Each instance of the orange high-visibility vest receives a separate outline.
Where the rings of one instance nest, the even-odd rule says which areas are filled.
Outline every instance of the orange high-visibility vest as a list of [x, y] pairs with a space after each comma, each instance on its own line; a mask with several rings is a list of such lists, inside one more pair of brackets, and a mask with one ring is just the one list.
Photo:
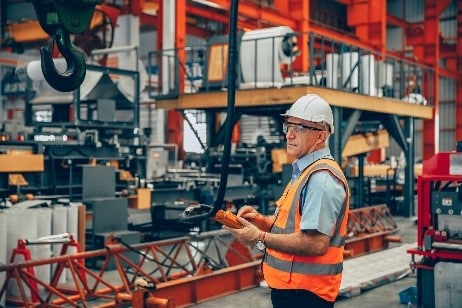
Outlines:
[[289, 183], [280, 199], [276, 203], [278, 207], [278, 214], [270, 232], [280, 234], [288, 234], [300, 231], [300, 225], [301, 217], [299, 208], [300, 204], [300, 193], [312, 174], [317, 171], [326, 170], [330, 172], [344, 184], [346, 192], [345, 201], [341, 209], [335, 225], [335, 231], [330, 241], [330, 245], [326, 253], [321, 256], [305, 256], [289, 254], [267, 248], [262, 267], [264, 278], [269, 287], [279, 289], [306, 289], [328, 301], [334, 302], [339, 292], [343, 268], [343, 254], [349, 207], [349, 191], [346, 179], [341, 169], [333, 159], [320, 159], [309, 166], [304, 170], [298, 180], [294, 184]]

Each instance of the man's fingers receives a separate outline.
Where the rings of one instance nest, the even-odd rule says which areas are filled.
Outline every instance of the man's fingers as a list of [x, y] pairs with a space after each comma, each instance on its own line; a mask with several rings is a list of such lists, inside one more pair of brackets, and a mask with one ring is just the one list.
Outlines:
[[246, 205], [242, 207], [238, 210], [237, 216], [243, 216], [253, 212], [257, 212], [256, 211], [252, 206]]
[[253, 226], [252, 225], [252, 224], [246, 220], [246, 219], [242, 217], [238, 217], [239, 222], [245, 227]]

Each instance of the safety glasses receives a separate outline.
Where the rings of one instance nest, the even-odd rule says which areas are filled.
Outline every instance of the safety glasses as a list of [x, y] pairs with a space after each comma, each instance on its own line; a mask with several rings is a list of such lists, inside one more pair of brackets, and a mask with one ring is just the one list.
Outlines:
[[320, 131], [324, 131], [325, 130], [320, 128], [308, 126], [301, 124], [294, 123], [288, 122], [283, 122], [282, 129], [283, 127], [283, 133], [286, 135], [290, 128], [293, 132], [298, 133], [299, 133], [306, 130]]

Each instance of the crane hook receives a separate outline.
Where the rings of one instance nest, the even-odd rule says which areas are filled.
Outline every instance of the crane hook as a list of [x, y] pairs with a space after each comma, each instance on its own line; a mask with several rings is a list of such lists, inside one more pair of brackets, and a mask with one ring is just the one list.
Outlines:
[[[85, 55], [83, 51], [71, 43], [69, 32], [61, 28], [58, 28], [55, 34], [51, 38], [49, 48], [43, 47], [40, 49], [42, 70], [46, 81], [56, 90], [62, 92], [67, 92], [75, 90], [81, 85], [85, 77], [86, 73]], [[56, 68], [52, 56], [53, 48], [55, 43], [63, 57], [65, 58], [67, 65], [66, 71], [61, 73]]]

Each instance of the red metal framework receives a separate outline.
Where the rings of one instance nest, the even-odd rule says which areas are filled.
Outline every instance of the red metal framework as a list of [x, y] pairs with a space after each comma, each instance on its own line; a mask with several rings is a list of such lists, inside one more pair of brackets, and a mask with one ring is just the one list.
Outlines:
[[[0, 266], [0, 273], [5, 272], [6, 278], [0, 290], [0, 299], [5, 297], [8, 304], [26, 306], [40, 305], [45, 306], [121, 307], [125, 306], [142, 307], [154, 307], [154, 303], [160, 307], [186, 307], [213, 298], [257, 286], [262, 278], [260, 271], [261, 253], [232, 239], [228, 232], [219, 230], [192, 236], [142, 244], [128, 245], [113, 236], [109, 238], [104, 249], [67, 255], [63, 245], [62, 255], [50, 259], [29, 261]], [[350, 211], [345, 258], [352, 257], [387, 248], [390, 241], [398, 239], [390, 235], [398, 230], [386, 206], [375, 206]], [[45, 265], [53, 266], [54, 271], [50, 282], [36, 276], [33, 269]], [[147, 290], [139, 287], [139, 279], [154, 286], [156, 290]], [[6, 294], [13, 284], [18, 288], [18, 294]], [[137, 261], [126, 254], [138, 253], [139, 257]], [[21, 245], [22, 251], [27, 252], [26, 248]]]
[[391, 215], [389, 208], [385, 205], [384, 205], [361, 208], [350, 210], [347, 231], [348, 238], [345, 245], [345, 257], [355, 257], [389, 248], [389, 243], [394, 242], [401, 242], [401, 237], [393, 235], [399, 231], [396, 223]]
[[[249, 249], [232, 241], [227, 232], [221, 230], [210, 232], [195, 236], [128, 246], [122, 245], [114, 238], [109, 239], [105, 249], [60, 256], [54, 258], [0, 266], [0, 272], [6, 272], [6, 278], [0, 292], [0, 299], [5, 295], [7, 304], [29, 306], [40, 305], [50, 307], [65, 305], [76, 307], [122, 307], [126, 306], [141, 307], [149, 307], [153, 303], [164, 303], [160, 307], [184, 307], [223, 294], [227, 294], [254, 287], [260, 282], [259, 266], [260, 261]], [[56, 266], [52, 281], [48, 282], [38, 278], [30, 271], [42, 265], [52, 265]], [[145, 295], [137, 294], [137, 282], [140, 278], [155, 286], [155, 291], [144, 290]], [[7, 287], [14, 283], [20, 292], [17, 296], [6, 295]], [[139, 262], [135, 262], [125, 255], [132, 250], [140, 253]], [[69, 270], [70, 274], [65, 284], [58, 283], [62, 278], [63, 269]], [[100, 270], [94, 270], [84, 264], [96, 264], [101, 266]], [[111, 262], [117, 270], [109, 270]]]

